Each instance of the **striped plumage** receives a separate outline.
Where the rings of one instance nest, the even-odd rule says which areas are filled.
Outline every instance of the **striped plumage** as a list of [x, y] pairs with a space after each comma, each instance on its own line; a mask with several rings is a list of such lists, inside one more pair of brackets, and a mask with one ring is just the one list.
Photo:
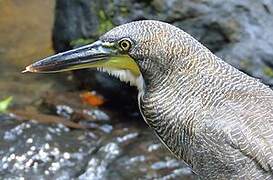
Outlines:
[[273, 91], [257, 80], [237, 70], [217, 57], [201, 44], [182, 30], [166, 23], [148, 20], [129, 23], [116, 27], [107, 33], [94, 43], [72, 50], [54, 55], [41, 60], [27, 67], [24, 72], [57, 72], [76, 69], [89, 68], [96, 68], [118, 77], [123, 81], [128, 81], [133, 85], [137, 85], [139, 92], [139, 107], [144, 119], [155, 131], [164, 144], [179, 158], [185, 160], [202, 179], [273, 179]]
[[135, 44], [128, 53], [139, 65], [145, 83], [140, 90], [139, 99], [140, 109], [146, 121], [155, 131], [169, 149], [178, 157], [188, 163], [199, 176], [204, 179], [273, 179], [273, 91], [257, 80], [237, 70], [217, 57], [201, 44], [185, 32], [169, 24], [156, 21], [139, 21], [119, 26], [102, 36], [101, 41], [114, 41], [123, 37], [129, 37]]

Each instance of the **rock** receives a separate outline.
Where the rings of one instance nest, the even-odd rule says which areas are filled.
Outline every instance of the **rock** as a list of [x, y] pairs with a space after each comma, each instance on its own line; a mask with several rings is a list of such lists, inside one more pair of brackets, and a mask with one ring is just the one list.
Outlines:
[[[259, 78], [265, 83], [273, 86], [273, 71], [271, 67], [273, 60], [273, 38], [272, 34], [273, 24], [273, 2], [268, 0], [254, 1], [256, 0], [244, 1], [231, 0], [227, 1], [222, 0], [214, 1], [205, 0], [199, 1], [181, 0], [136, 0], [132, 1], [120, 0], [96, 0], [92, 1], [86, 0], [71, 1], [63, 0], [56, 0], [56, 11], [54, 33], [53, 37], [55, 50], [58, 52], [70, 49], [77, 43], [91, 42], [106, 31], [117, 25], [136, 20], [145, 19], [156, 19], [171, 23], [179, 27], [192, 35], [219, 56], [237, 68], [252, 76]], [[80, 73], [76, 73], [82, 82], [90, 84], [89, 78], [92, 77], [92, 87], [98, 86], [102, 89], [107, 88], [105, 91], [112, 93], [120, 98], [119, 92], [123, 92], [125, 85], [104, 74], [91, 71], [89, 76], [86, 76], [86, 71], [81, 71]], [[132, 93], [127, 94], [128, 86], [124, 93], [126, 98], [133, 96]]]
[[1, 157], [0, 162], [0, 173], [1, 179], [81, 179], [95, 180], [98, 179], [129, 179], [133, 177], [136, 179], [194, 179], [194, 176], [190, 169], [182, 162], [172, 157], [155, 136], [146, 126], [140, 125], [137, 121], [140, 119], [130, 119], [131, 121], [126, 123], [120, 121], [120, 118], [115, 120], [112, 116], [111, 121], [93, 122], [93, 130], [71, 129], [61, 124], [43, 124], [32, 121], [19, 122], [9, 115], [0, 115], [1, 127], [0, 131], [1, 143], [0, 153]]
[[[35, 179], [79, 179], [83, 180], [110, 179], [129, 179], [133, 177], [136, 179], [194, 179], [195, 177], [190, 169], [182, 162], [173, 157], [156, 136], [146, 125], [142, 120], [136, 117], [130, 118], [124, 114], [119, 114], [114, 110], [102, 109], [83, 103], [79, 97], [80, 92], [47, 92], [36, 106], [28, 106], [21, 110], [11, 110], [5, 114], [0, 114], [1, 129], [0, 130], [1, 145], [0, 150], [0, 173], [1, 179], [12, 179], [16, 178]], [[84, 128], [75, 127], [76, 123]]]

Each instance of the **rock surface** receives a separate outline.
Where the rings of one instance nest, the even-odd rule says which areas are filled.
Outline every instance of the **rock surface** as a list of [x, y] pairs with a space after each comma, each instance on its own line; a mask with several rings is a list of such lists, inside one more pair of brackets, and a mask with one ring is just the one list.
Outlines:
[[[179, 27], [189, 33], [204, 44], [220, 57], [237, 68], [252, 76], [259, 78], [266, 84], [273, 85], [273, 72], [271, 67], [273, 60], [273, 38], [272, 34], [273, 26], [273, 1], [267, 0], [262, 0], [258, 1], [254, 0], [245, 1], [229, 0], [231, 1], [219, 0], [215, 1], [203, 0], [194, 1], [188, 0], [136, 0], [132, 1], [120, 0], [96, 0], [92, 1], [86, 0], [71, 1], [61, 0], [56, 0], [56, 11], [54, 31], [54, 45], [56, 52], [67, 50], [78, 44], [91, 42], [106, 31], [117, 25], [136, 20], [145, 19], [156, 19], [171, 23]], [[91, 72], [88, 78], [93, 77], [98, 84], [102, 84], [101, 81], [106, 82], [108, 92], [114, 91], [116, 93], [123, 89], [119, 82], [115, 81], [108, 81], [108, 79], [114, 79], [103, 74]], [[91, 83], [86, 77], [80, 76], [80, 79], [87, 84]], [[99, 85], [103, 90], [105, 85]], [[83, 74], [86, 75], [86, 70]]]
[[[46, 114], [41, 113], [37, 110], [33, 111], [34, 106], [26, 108], [22, 111], [18, 110], [13, 110], [11, 114], [0, 114], [1, 127], [0, 132], [1, 141], [0, 142], [0, 173], [1, 179], [48, 179], [60, 179], [64, 180], [75, 179], [83, 180], [112, 179], [142, 179], [194, 179], [192, 172], [183, 162], [176, 159], [166, 150], [153, 133], [138, 117], [129, 117], [113, 112], [92, 107], [82, 103], [79, 99], [78, 93], [62, 93], [58, 94], [54, 93], [45, 95], [39, 108], [43, 110]], [[29, 120], [29, 116], [34, 120]]]

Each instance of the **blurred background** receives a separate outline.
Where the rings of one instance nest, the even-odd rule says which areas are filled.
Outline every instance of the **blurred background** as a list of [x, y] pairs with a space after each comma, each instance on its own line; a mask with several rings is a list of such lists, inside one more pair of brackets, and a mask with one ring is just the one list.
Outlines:
[[0, 128], [0, 179], [156, 179], [197, 179], [183, 162], [179, 161], [167, 151], [143, 121], [138, 112], [136, 96], [137, 92], [135, 88], [129, 86], [106, 74], [90, 70], [83, 70], [65, 73], [41, 75], [33, 74], [20, 74], [25, 66], [46, 56], [91, 43], [104, 33], [117, 25], [137, 20], [148, 19], [157, 19], [176, 25], [190, 34], [200, 41], [216, 54], [227, 62], [251, 76], [258, 78], [269, 86], [273, 86], [273, 1], [269, 0], [230, 1], [220, 0], [216, 1], [202, 0], [98, 0], [30, 0], [26, 1], [16, 0], [0, 0]]

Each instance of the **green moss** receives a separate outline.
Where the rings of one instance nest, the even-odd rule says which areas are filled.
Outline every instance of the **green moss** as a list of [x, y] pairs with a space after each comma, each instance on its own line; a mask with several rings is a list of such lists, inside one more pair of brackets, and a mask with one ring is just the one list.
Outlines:
[[266, 65], [263, 69], [263, 73], [268, 76], [271, 77], [273, 77], [273, 69], [267, 66]]
[[251, 61], [250, 61], [246, 59], [241, 59], [240, 62], [240, 67], [245, 69], [249, 69], [253, 66], [252, 65]]
[[92, 39], [88, 39], [80, 38], [78, 39], [73, 40], [70, 42], [70, 46], [75, 47], [81, 46], [92, 43], [93, 42], [95, 41]]
[[106, 16], [105, 12], [103, 10], [99, 10], [98, 14], [99, 20], [99, 27], [98, 31], [100, 35], [108, 31], [114, 27], [114, 25], [110, 19], [110, 18]]
[[113, 17], [114, 16], [114, 12], [116, 8], [115, 3], [114, 5], [114, 0], [110, 0], [108, 3], [108, 10], [107, 11], [108, 17]]
[[122, 16], [128, 16], [129, 12], [129, 9], [125, 6], [121, 6], [120, 8], [120, 12]]

